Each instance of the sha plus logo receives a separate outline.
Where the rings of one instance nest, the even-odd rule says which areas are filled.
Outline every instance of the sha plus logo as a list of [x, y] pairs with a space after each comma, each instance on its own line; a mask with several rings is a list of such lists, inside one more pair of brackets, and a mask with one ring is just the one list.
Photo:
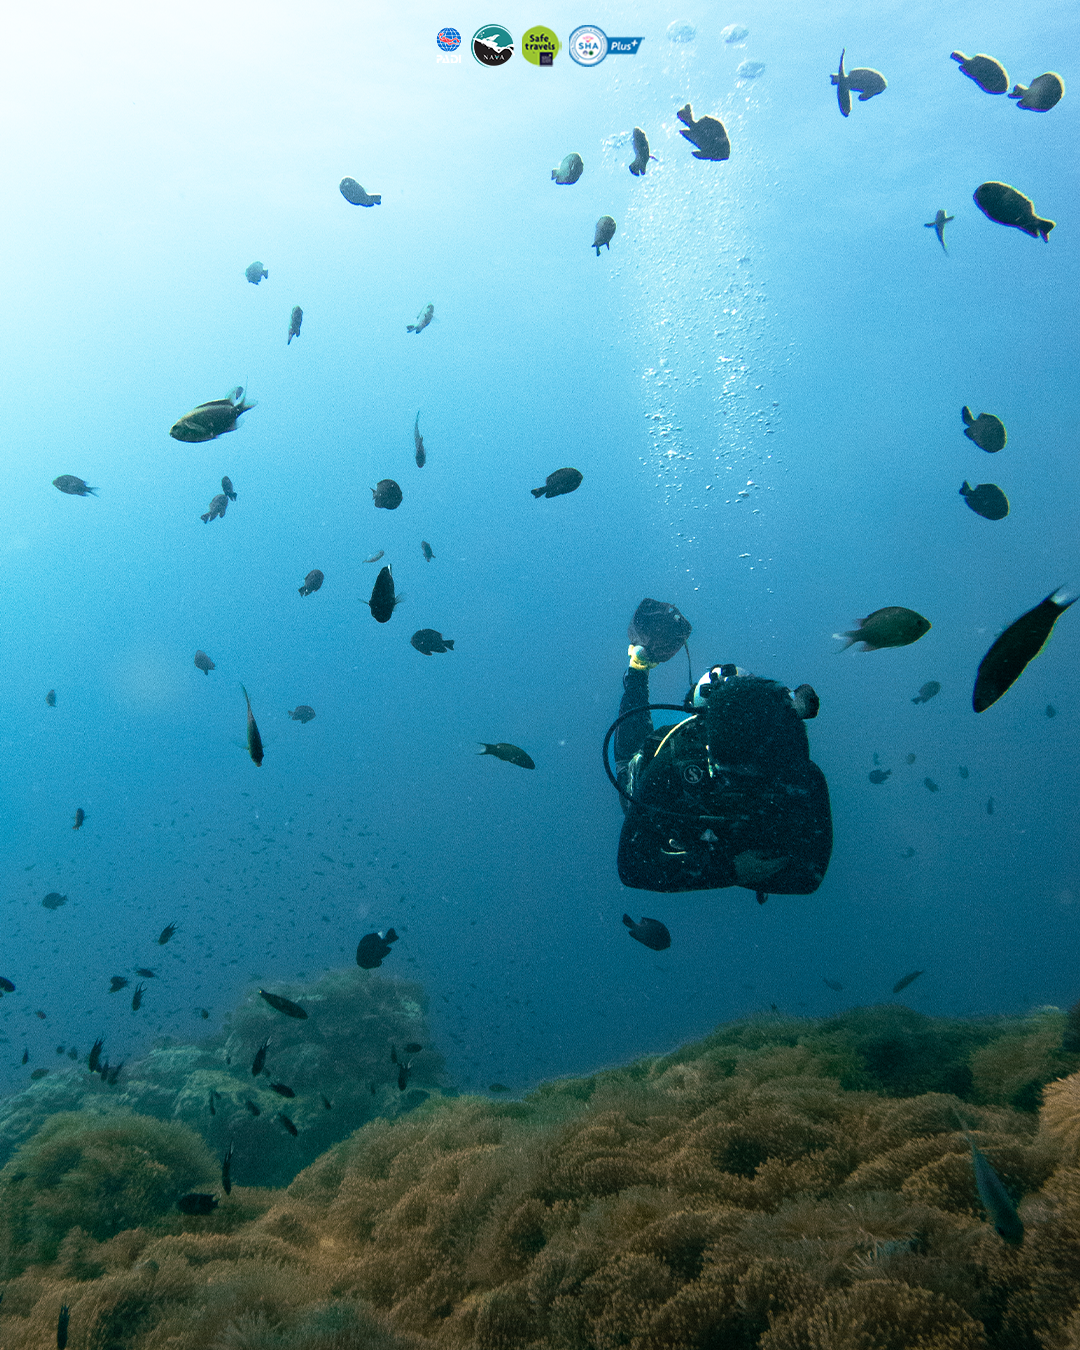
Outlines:
[[504, 66], [511, 58], [514, 52], [513, 38], [508, 30], [502, 25], [488, 24], [477, 30], [473, 35], [472, 48], [475, 59], [481, 64], [490, 67]]
[[461, 55], [459, 49], [461, 45], [461, 33], [453, 27], [445, 27], [439, 30], [436, 39], [439, 50], [437, 57], [437, 63], [446, 64], [461, 64]]
[[572, 31], [568, 41], [568, 50], [571, 57], [577, 64], [585, 66], [596, 66], [604, 60], [608, 53], [608, 40], [604, 31], [593, 25], [583, 25]]

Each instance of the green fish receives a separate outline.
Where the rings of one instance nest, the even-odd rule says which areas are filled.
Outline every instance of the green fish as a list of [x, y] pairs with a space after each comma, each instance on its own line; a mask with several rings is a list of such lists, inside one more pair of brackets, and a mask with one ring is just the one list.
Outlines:
[[979, 1197], [985, 1210], [999, 1237], [1011, 1245], [1018, 1246], [1022, 1244], [1024, 1235], [1024, 1225], [1012, 1200], [1002, 1182], [985, 1156], [978, 1148], [962, 1121], [957, 1117], [972, 1152], [972, 1165]]
[[997, 638], [979, 665], [972, 699], [974, 711], [979, 713], [993, 705], [1007, 690], [1044, 646], [1058, 618], [1079, 596], [1069, 596], [1060, 588], [1048, 596], [1038, 605], [1021, 616]]
[[526, 769], [535, 769], [535, 763], [525, 751], [510, 743], [498, 743], [494, 744], [480, 743], [485, 747], [479, 754], [484, 755], [492, 755], [504, 761]]
[[931, 628], [931, 623], [913, 610], [896, 606], [879, 609], [860, 621], [857, 629], [834, 634], [834, 639], [848, 639], [841, 651], [856, 643], [862, 643], [861, 650], [868, 651], [908, 645], [918, 640]]
[[225, 398], [204, 403], [179, 419], [170, 429], [170, 437], [188, 443], [199, 443], [209, 441], [221, 435], [235, 430], [239, 416], [254, 407], [256, 403], [245, 401], [243, 387], [238, 387]]

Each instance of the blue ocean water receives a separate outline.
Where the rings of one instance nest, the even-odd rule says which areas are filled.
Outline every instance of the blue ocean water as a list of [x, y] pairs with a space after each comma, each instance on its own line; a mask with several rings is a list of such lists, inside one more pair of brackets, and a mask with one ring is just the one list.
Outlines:
[[[440, 6], [192, 4], [173, 17], [125, 4], [24, 13], [1, 83], [4, 462], [3, 973], [19, 986], [0, 1006], [0, 1084], [19, 1086], [32, 1066], [105, 1033], [116, 1057], [214, 1028], [249, 987], [350, 963], [362, 933], [392, 924], [402, 937], [384, 969], [422, 981], [454, 1084], [514, 1087], [655, 1052], [770, 1004], [815, 1015], [887, 998], [900, 975], [924, 968], [902, 1001], [931, 1014], [983, 1014], [1075, 1001], [1080, 874], [1076, 860], [1078, 615], [1066, 614], [1047, 649], [994, 709], [971, 712], [973, 672], [997, 631], [1077, 572], [1075, 95], [1044, 116], [984, 94], [948, 60], [952, 49], [993, 53], [1019, 83], [1056, 68], [1071, 91], [1076, 9], [975, 4], [565, 5], [538, 12], [452, 12]], [[831, 869], [816, 895], [755, 901], [746, 890], [663, 896], [625, 890], [614, 871], [621, 810], [600, 766], [600, 743], [619, 702], [629, 617], [644, 594], [675, 602], [692, 621], [695, 669], [725, 660], [821, 694], [810, 745], [831, 786], [836, 842]], [[565, 38], [581, 22], [644, 41], [588, 70], [560, 53], [552, 67], [478, 65], [468, 39], [494, 16], [517, 37], [536, 20]], [[911, 648], [839, 655], [831, 635], [885, 604], [916, 608], [934, 628]], [[1009, 181], [1059, 224], [1046, 244], [988, 222], [971, 199], [985, 179]], [[257, 403], [234, 434], [193, 446], [168, 438], [177, 416], [241, 383]], [[733, 147], [728, 163], [694, 161], [674, 113], [687, 102], [725, 121]], [[885, 93], [840, 117], [828, 77], [841, 52], [888, 77]], [[1010, 439], [993, 458], [962, 437], [961, 404], [1002, 417]], [[1013, 504], [1005, 522], [977, 518], [957, 495], [961, 480], [998, 482]], [[383, 627], [366, 610], [380, 548], [406, 601]], [[655, 954], [627, 937], [622, 912], [662, 919], [674, 942]], [[139, 1014], [107, 981], [142, 964], [157, 969]], [[563, 464], [585, 474], [576, 494], [536, 502], [528, 491]], [[536, 759], [535, 773], [476, 754], [480, 742], [513, 741]], [[653, 675], [654, 698], [679, 701], [687, 684], [682, 656]], [[243, 681], [267, 746], [261, 769], [246, 756]], [[422, 626], [455, 639], [454, 653], [425, 659], [407, 641]], [[239, 494], [223, 521], [200, 523], [224, 473]], [[635, 124], [658, 156], [641, 179], [627, 173]], [[435, 34], [448, 23], [463, 33], [460, 64], [439, 63]], [[385, 476], [402, 483], [402, 507], [376, 511], [368, 489]], [[549, 172], [572, 150], [586, 163], [579, 183], [556, 187]], [[98, 499], [60, 495], [50, 482], [68, 472], [99, 488]], [[383, 203], [350, 207], [337, 187], [349, 174]], [[619, 227], [598, 260], [589, 244], [602, 213]], [[923, 222], [948, 210], [947, 256]], [[418, 410], [429, 462], [414, 466], [412, 426]], [[430, 301], [435, 321], [417, 337], [405, 328]], [[316, 566], [326, 584], [304, 600], [296, 589]], [[285, 345], [292, 306], [304, 309], [302, 335]], [[931, 678], [943, 691], [924, 707], [910, 699]], [[258, 257], [270, 276], [251, 287], [243, 269]], [[299, 702], [317, 709], [307, 726], [285, 716]], [[207, 678], [191, 664], [198, 647], [217, 663]], [[892, 777], [871, 785], [875, 753]]]

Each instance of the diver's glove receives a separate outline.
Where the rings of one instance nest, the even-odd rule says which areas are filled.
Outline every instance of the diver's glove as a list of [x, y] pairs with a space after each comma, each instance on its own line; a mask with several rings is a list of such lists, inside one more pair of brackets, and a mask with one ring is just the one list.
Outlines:
[[629, 664], [631, 669], [647, 671], [656, 667], [660, 663], [648, 660], [645, 646], [631, 644], [628, 649], [628, 653], [630, 660]]

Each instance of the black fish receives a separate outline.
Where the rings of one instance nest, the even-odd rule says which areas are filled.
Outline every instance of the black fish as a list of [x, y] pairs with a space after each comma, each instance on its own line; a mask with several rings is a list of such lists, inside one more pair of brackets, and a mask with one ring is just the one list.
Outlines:
[[67, 902], [67, 896], [55, 892], [51, 892], [46, 895], [42, 902], [43, 907], [51, 910], [55, 910]]
[[223, 476], [221, 480], [221, 485], [222, 491], [230, 501], [234, 501], [238, 498], [231, 480], [228, 476]]
[[938, 694], [941, 689], [941, 683], [935, 680], [931, 680], [924, 684], [919, 690], [917, 695], [913, 697], [911, 701], [915, 704], [924, 703]]
[[1078, 597], [1062, 598], [1066, 593], [1061, 588], [1048, 596], [1037, 606], [1024, 614], [1006, 629], [995, 641], [979, 665], [972, 700], [974, 711], [978, 714], [993, 705], [1017, 679], [1031, 659], [1037, 655], [1047, 640], [1057, 619]]
[[298, 1129], [290, 1118], [283, 1113], [278, 1113], [278, 1118], [290, 1134], [294, 1137], [298, 1137]]
[[959, 776], [963, 779], [967, 779], [969, 776], [969, 769], [965, 766], [959, 766], [958, 770]]
[[231, 1193], [232, 1186], [231, 1179], [231, 1162], [234, 1150], [233, 1144], [230, 1143], [222, 1162], [222, 1169], [221, 1174], [223, 1190], [227, 1195]]
[[216, 668], [216, 665], [208, 655], [200, 649], [196, 653], [194, 659], [194, 663], [197, 668], [203, 671], [204, 674], [208, 675], [210, 671]]
[[916, 970], [901, 978], [893, 987], [892, 993], [899, 993], [921, 975], [924, 971], [920, 970]]
[[84, 496], [97, 493], [97, 488], [89, 487], [82, 479], [72, 475], [62, 475], [53, 481], [53, 485], [66, 494]]
[[981, 517], [994, 521], [1007, 517], [1010, 509], [1008, 498], [1000, 488], [993, 484], [980, 484], [973, 488], [964, 480], [960, 492], [969, 508]]
[[332, 1109], [332, 1104], [329, 1100], [325, 1095], [321, 1095], [321, 1099], [323, 1107], [328, 1110]]
[[997, 223], [1016, 228], [1034, 238], [1040, 237], [1047, 243], [1049, 233], [1055, 226], [1055, 221], [1038, 217], [1030, 199], [1007, 184], [995, 180], [980, 184], [973, 195], [975, 203], [987, 218]]
[[1007, 444], [1007, 432], [1002, 420], [993, 414], [982, 412], [977, 417], [973, 416], [969, 407], [965, 404], [961, 410], [962, 421], [964, 425], [964, 435], [987, 453], [997, 453]]
[[124, 1066], [123, 1060], [121, 1063], [108, 1069], [107, 1077], [103, 1071], [102, 1076], [110, 1086], [115, 1086], [118, 1080], [120, 1073]]
[[373, 501], [376, 508], [391, 510], [395, 510], [401, 503], [403, 496], [400, 486], [392, 479], [385, 479], [379, 481], [375, 489], [370, 489], [373, 494]]
[[145, 986], [140, 983], [136, 988], [132, 1000], [132, 1011], [138, 1011], [141, 1005], [143, 995], [145, 991]]
[[208, 1101], [209, 1111], [212, 1116], [216, 1116], [215, 1099], [216, 1094], [214, 1090], [211, 1089], [209, 1095]]
[[483, 755], [491, 755], [505, 761], [526, 769], [535, 769], [535, 763], [525, 751], [509, 743], [498, 743], [494, 744], [480, 743], [485, 748], [478, 754]]
[[77, 830], [80, 829], [86, 818], [84, 809], [80, 807], [76, 811], [74, 819], [73, 830]]
[[410, 640], [411, 645], [418, 651], [428, 656], [434, 653], [445, 653], [454, 649], [454, 639], [444, 639], [437, 630], [427, 628], [419, 630], [413, 634]]
[[931, 222], [925, 223], [924, 227], [934, 229], [944, 252], [948, 252], [944, 240], [944, 225], [954, 220], [954, 217], [947, 215], [943, 209], [939, 209], [936, 213], [935, 220]]
[[264, 756], [263, 747], [260, 734], [251, 710], [250, 701], [246, 689], [242, 683], [241, 687], [244, 693], [247, 706], [247, 747], [251, 758], [256, 766], [261, 766]]
[[399, 1067], [397, 1079], [397, 1084], [400, 1091], [404, 1092], [407, 1088], [410, 1069], [410, 1065], [402, 1063]]
[[372, 969], [381, 966], [382, 962], [390, 953], [390, 944], [398, 940], [398, 936], [392, 927], [383, 935], [377, 932], [365, 935], [358, 944], [356, 955], [356, 962], [361, 968]]
[[411, 1055], [421, 1053], [423, 1046], [415, 1042], [409, 1042], [403, 1047], [404, 1053]]
[[431, 561], [435, 555], [434, 555], [430, 545], [426, 540], [421, 540], [421, 547], [423, 555], [426, 561]]
[[892, 773], [892, 769], [874, 769], [868, 775], [869, 780], [872, 784], [879, 785], [883, 784]]
[[98, 1038], [94, 1043], [89, 1054], [88, 1061], [88, 1068], [91, 1073], [99, 1071], [101, 1063], [101, 1053], [103, 1048], [104, 1038]]
[[296, 1094], [293, 1089], [282, 1083], [270, 1083], [270, 1089], [279, 1095], [288, 1098], [294, 1098]]
[[251, 1069], [252, 1076], [258, 1076], [264, 1067], [268, 1046], [270, 1042], [270, 1037], [267, 1037], [256, 1052]]
[[924, 784], [929, 791], [936, 792], [939, 790], [939, 786], [934, 781], [928, 777], [924, 778]]
[[219, 1203], [216, 1197], [208, 1193], [191, 1192], [181, 1197], [177, 1203], [178, 1210], [187, 1215], [210, 1215]]
[[258, 1117], [261, 1113], [260, 1108], [253, 1102], [249, 1098], [245, 1102], [246, 1108], [250, 1111], [252, 1115]]
[[15, 992], [16, 986], [10, 980], [5, 977], [0, 977], [0, 987], [4, 992], [11, 993]]
[[50, 689], [47, 693], [45, 699], [48, 706], [52, 707], [56, 707], [56, 693], [55, 689]]
[[424, 467], [426, 460], [426, 453], [424, 447], [422, 435], [419, 433], [418, 424], [419, 411], [416, 416], [416, 420], [414, 424], [415, 460], [417, 467]]
[[129, 981], [125, 976], [115, 975], [110, 978], [110, 993], [117, 992], [125, 987], [129, 986]]
[[953, 51], [950, 58], [958, 63], [961, 71], [985, 92], [998, 95], [1007, 92], [1009, 85], [1008, 76], [1003, 66], [995, 59], [983, 53], [970, 57], [959, 51]]
[[287, 341], [287, 345], [291, 344], [292, 338], [299, 335], [303, 318], [303, 312], [300, 306], [294, 306], [291, 312]]
[[264, 268], [261, 261], [255, 261], [248, 266], [245, 270], [245, 276], [249, 283], [256, 285], [260, 284], [261, 280], [268, 277], [268, 270]]
[[260, 989], [258, 994], [275, 1009], [291, 1017], [304, 1020], [308, 1019], [308, 1013], [296, 1003], [286, 998]]
[[223, 492], [214, 496], [209, 504], [208, 511], [201, 516], [201, 520], [205, 523], [212, 521], [217, 518], [223, 518], [226, 512], [228, 504], [228, 498]]
[[670, 932], [663, 923], [652, 918], [644, 917], [636, 924], [629, 915], [624, 913], [622, 922], [629, 930], [630, 936], [652, 950], [659, 951], [667, 949], [671, 944]]
[[730, 142], [726, 129], [720, 120], [709, 115], [705, 115], [698, 119], [694, 118], [692, 105], [688, 103], [675, 114], [685, 127], [680, 133], [684, 138], [697, 147], [692, 153], [695, 158], [717, 162], [726, 161], [730, 156]]
[[58, 1317], [56, 1337], [57, 1345], [57, 1350], [65, 1350], [68, 1340], [69, 1308], [67, 1304], [61, 1306]]
[[547, 476], [544, 486], [530, 491], [535, 498], [552, 498], [575, 491], [580, 485], [583, 480], [583, 475], [575, 468], [567, 467], [555, 471]]
[[324, 573], [318, 569], [314, 569], [306, 575], [303, 585], [299, 589], [300, 596], [307, 596], [319, 590], [324, 580]]
[[296, 709], [292, 710], [287, 710], [287, 715], [291, 718], [305, 724], [316, 717], [315, 710], [308, 705], [298, 705]]
[[386, 565], [379, 571], [370, 599], [367, 603], [373, 618], [378, 622], [385, 623], [389, 621], [396, 606], [404, 597], [395, 595], [395, 589], [390, 565]]
[[149, 968], [136, 968], [135, 973], [140, 976], [146, 978], [155, 978], [155, 972]]
[[839, 992], [843, 990], [843, 984], [837, 981], [828, 979], [823, 979], [823, 983], [830, 989], [836, 992]]
[[164, 928], [159, 936], [158, 941], [159, 945], [164, 945], [168, 943], [177, 931], [177, 923], [170, 923]]
[[28, 1048], [25, 1048], [21, 1063], [25, 1066], [29, 1061], [29, 1055]]

